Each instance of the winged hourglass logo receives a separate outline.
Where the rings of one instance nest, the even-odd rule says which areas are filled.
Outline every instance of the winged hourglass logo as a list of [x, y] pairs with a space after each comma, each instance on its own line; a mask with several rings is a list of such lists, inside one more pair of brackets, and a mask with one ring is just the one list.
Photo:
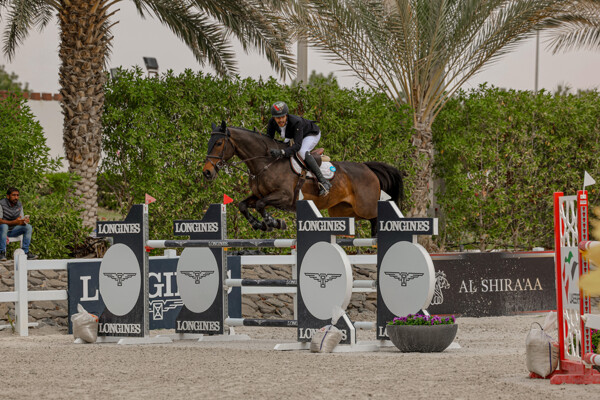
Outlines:
[[215, 272], [216, 271], [181, 271], [181, 274], [185, 275], [193, 279], [195, 284], [199, 284], [201, 280], [202, 279], [207, 276]]
[[407, 282], [411, 280], [424, 275], [424, 273], [406, 272], [385, 272], [385, 274], [401, 282], [401, 286], [407, 286]]
[[319, 282], [321, 288], [325, 288], [326, 287], [326, 283], [335, 279], [341, 276], [341, 274], [321, 273], [312, 273], [308, 272], [310, 273], [305, 273], [305, 276], [307, 276]]
[[108, 273], [104, 273], [104, 275], [116, 281], [117, 282], [117, 286], [122, 286], [124, 281], [138, 274], [134, 273], [114, 273], [110, 272]]

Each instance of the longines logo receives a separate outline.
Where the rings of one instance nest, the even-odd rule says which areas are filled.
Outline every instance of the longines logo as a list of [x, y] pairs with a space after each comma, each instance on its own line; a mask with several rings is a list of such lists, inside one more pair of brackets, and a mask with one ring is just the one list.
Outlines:
[[141, 334], [141, 324], [113, 323], [99, 323], [98, 329], [98, 333], [111, 334]]
[[107, 223], [98, 223], [97, 229], [99, 234], [136, 234], [141, 232], [141, 228], [139, 223], [117, 223], [113, 224]]
[[134, 273], [114, 273], [110, 272], [108, 273], [104, 273], [104, 275], [116, 281], [117, 282], [117, 286], [122, 286], [124, 281], [138, 274]]
[[424, 275], [424, 273], [406, 272], [385, 272], [385, 274], [401, 282], [401, 286], [407, 286], [407, 282], [411, 280], [419, 277]]
[[216, 271], [180, 271], [183, 275], [187, 276], [193, 279], [195, 284], [200, 284], [201, 279], [215, 272]]
[[218, 223], [214, 222], [174, 222], [174, 229], [175, 233], [195, 233], [214, 232], [218, 232]]
[[[315, 333], [319, 332], [320, 330], [321, 329], [309, 328], [300, 328], [298, 338], [301, 339], [312, 339]], [[342, 341], [347, 339], [348, 335], [348, 333], [346, 329], [339, 329], [342, 334]]]
[[341, 274], [315, 273], [311, 273], [309, 272], [304, 274], [307, 276], [319, 282], [321, 288], [325, 288], [326, 287], [326, 283], [336, 279], [341, 276]]
[[379, 230], [382, 231], [410, 232], [429, 232], [431, 228], [430, 227], [430, 221], [428, 220], [415, 221], [413, 220], [404, 221], [380, 221], [380, 225]]
[[308, 220], [306, 221], [298, 221], [298, 231], [321, 231], [325, 232], [338, 231], [346, 231], [346, 220]]
[[177, 330], [186, 331], [220, 331], [220, 321], [176, 321], [176, 326]]

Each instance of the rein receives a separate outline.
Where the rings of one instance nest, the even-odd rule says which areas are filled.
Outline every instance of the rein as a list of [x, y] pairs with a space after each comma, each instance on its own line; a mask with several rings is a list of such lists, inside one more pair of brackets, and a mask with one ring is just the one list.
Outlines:
[[[265, 165], [258, 173], [254, 174], [249, 170], [245, 170], [237, 165], [257, 159], [271, 157], [268, 155], [261, 155], [243, 159], [237, 162], [228, 162], [224, 160], [225, 152], [228, 144], [233, 146], [230, 142], [231, 135], [230, 134], [229, 129], [227, 129], [226, 133], [218, 132], [212, 132], [211, 135], [220, 135], [226, 138], [223, 148], [219, 156], [209, 155], [206, 157], [215, 168], [225, 170], [228, 174], [231, 167], [248, 175], [250, 179], [256, 179], [274, 163], [279, 160], [278, 158]], [[217, 159], [216, 163], [211, 159]]]

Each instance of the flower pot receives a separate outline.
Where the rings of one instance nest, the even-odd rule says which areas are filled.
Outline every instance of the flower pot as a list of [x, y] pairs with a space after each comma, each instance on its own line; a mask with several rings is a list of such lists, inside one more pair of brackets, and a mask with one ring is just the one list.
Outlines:
[[401, 352], [442, 352], [451, 344], [457, 334], [458, 324], [444, 324], [442, 325], [387, 325], [387, 333], [391, 341]]

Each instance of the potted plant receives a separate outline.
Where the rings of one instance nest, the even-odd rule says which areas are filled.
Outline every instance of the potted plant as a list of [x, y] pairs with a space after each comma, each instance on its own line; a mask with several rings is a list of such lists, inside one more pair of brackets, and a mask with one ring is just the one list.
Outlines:
[[451, 344], [455, 337], [457, 332], [458, 326], [455, 322], [455, 316], [447, 316], [410, 314], [405, 317], [397, 317], [388, 323], [386, 328], [388, 336], [394, 345], [402, 352], [442, 352]]

